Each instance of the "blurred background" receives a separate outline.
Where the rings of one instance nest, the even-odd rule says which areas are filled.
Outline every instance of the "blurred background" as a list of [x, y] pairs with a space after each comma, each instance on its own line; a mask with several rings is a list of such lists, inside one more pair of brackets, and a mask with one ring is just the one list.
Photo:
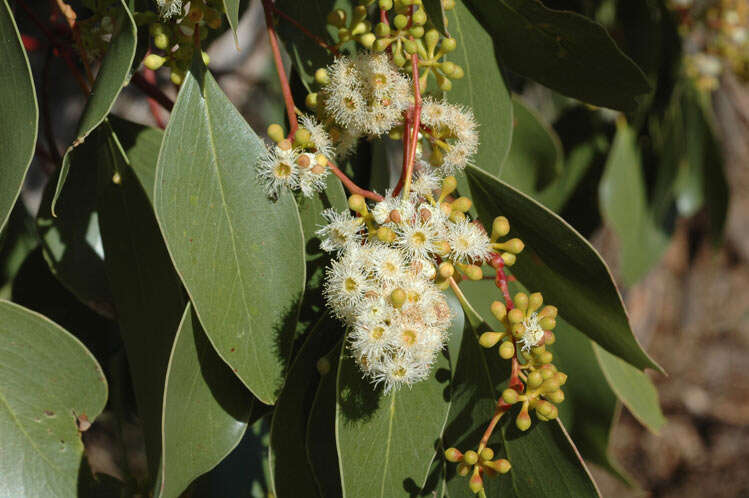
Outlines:
[[[690, 1], [686, 0], [543, 0], [548, 7], [577, 11], [602, 23], [623, 50], [643, 68], [655, 90], [641, 102], [637, 111], [626, 116], [578, 103], [510, 73], [505, 76], [520, 105], [546, 132], [526, 152], [535, 158], [516, 167], [543, 168], [546, 160], [559, 165], [558, 179], [544, 179], [541, 174], [523, 190], [544, 202], [553, 188], [562, 190], [551, 206], [598, 248], [620, 284], [636, 335], [648, 352], [667, 370], [668, 376], [653, 375], [667, 421], [658, 436], [649, 432], [624, 410], [611, 435], [610, 452], [622, 469], [619, 479], [597, 468], [592, 469], [604, 496], [749, 497], [749, 176], [749, 2], [745, 0]], [[40, 257], [33, 223], [49, 178], [57, 166], [57, 160], [72, 139], [83, 102], [63, 62], [42, 43], [36, 26], [26, 14], [16, 14], [29, 53], [40, 98], [42, 150], [36, 156], [11, 224], [0, 241], [0, 294], [57, 318], [59, 322], [88, 320], [92, 329], [110, 327], [106, 303], [89, 303], [90, 312], [67, 288], [57, 284]], [[210, 67], [223, 89], [255, 130], [265, 130], [268, 124], [283, 121], [282, 101], [267, 43], [260, 1], [244, 2], [239, 30], [239, 50], [226, 32], [209, 46]], [[142, 468], [145, 463], [136, 419], [117, 429], [106, 424], [86, 435], [91, 466], [115, 477]], [[129, 86], [115, 105], [114, 114], [155, 127], [168, 121], [168, 113], [145, 99], [139, 89]], [[51, 283], [43, 293], [24, 288], [24, 283], [44, 277]], [[104, 335], [92, 340], [102, 355], [116, 348]], [[88, 236], [90, 257], [103, 254], [97, 233]], [[50, 14], [47, 1], [29, 2], [42, 19]], [[159, 73], [159, 86], [174, 99], [176, 87]], [[633, 226], [627, 212], [638, 212], [646, 222]], [[248, 436], [260, 447], [262, 427]], [[254, 494], [263, 494], [262, 485], [256, 485]]]

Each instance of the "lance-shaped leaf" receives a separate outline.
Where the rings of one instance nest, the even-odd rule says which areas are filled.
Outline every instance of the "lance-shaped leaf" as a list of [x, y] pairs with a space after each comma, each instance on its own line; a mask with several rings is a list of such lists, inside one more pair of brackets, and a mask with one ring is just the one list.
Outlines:
[[492, 37], [472, 15], [461, 0], [456, 0], [455, 8], [448, 12], [449, 29], [457, 41], [457, 49], [447, 57], [453, 62], [461, 66], [465, 73], [465, 78], [453, 81], [453, 87], [449, 94], [449, 102], [464, 105], [473, 112], [480, 126], [478, 131], [482, 143], [492, 145], [481, 147], [474, 158], [475, 165], [494, 175], [500, 174], [502, 165], [510, 149], [513, 130], [513, 107], [509, 91], [505, 85], [498, 59], [495, 54], [496, 46]]
[[[540, 422], [533, 414], [531, 428], [525, 432], [519, 431], [513, 423], [518, 409], [512, 409], [504, 414], [488, 443], [497, 456], [510, 459], [512, 468], [507, 475], [484, 479], [486, 495], [507, 497], [551, 496], [599, 497], [597, 488], [574, 445], [560, 421]], [[462, 451], [476, 447], [495, 411], [497, 399], [509, 377], [509, 361], [499, 358], [495, 349], [487, 350], [478, 345], [479, 334], [491, 328], [469, 303], [465, 301], [464, 306], [466, 316], [464, 333], [454, 378], [453, 398], [444, 439], [444, 447], [456, 447]], [[475, 497], [468, 487], [468, 478], [455, 475], [456, 464], [448, 464], [447, 485], [449, 497]]]
[[[317, 487], [311, 466], [303, 456], [306, 452], [306, 431], [308, 417], [320, 377], [317, 363], [339, 340], [343, 332], [341, 324], [334, 318], [325, 313], [308, 332], [305, 342], [291, 365], [284, 387], [277, 401], [271, 425], [269, 458], [274, 492], [278, 498], [304, 496], [312, 496]], [[289, 477], [288, 470], [294, 468], [293, 478]]]
[[45, 317], [13, 303], [0, 300], [0, 402], [0, 432], [2, 436], [2, 451], [0, 455], [0, 496], [34, 496], [63, 497], [76, 496], [78, 475], [84, 448], [78, 428], [89, 425], [103, 410], [107, 397], [107, 384], [100, 366], [83, 344], [63, 329]]
[[[156, 478], [161, 456], [161, 422], [164, 384], [168, 362], [177, 329], [185, 307], [182, 287], [169, 258], [149, 200], [132, 164], [139, 161], [139, 170], [151, 172], [142, 178], [152, 182], [145, 187], [152, 188], [158, 149], [138, 151], [138, 132], [149, 133], [150, 128], [118, 120], [118, 134], [107, 122], [97, 128], [80, 150], [93, 149], [87, 157], [88, 164], [75, 164], [75, 167], [90, 170], [96, 168], [98, 177], [97, 202], [100, 228], [105, 254], [106, 270], [112, 289], [116, 313], [127, 355], [140, 419], [143, 421], [145, 442], [151, 480]], [[123, 151], [120, 135], [127, 136], [128, 149]]]
[[443, 7], [442, 0], [423, 0], [422, 4], [428, 16], [428, 20], [434, 24], [435, 28], [447, 36], [447, 32], [445, 20], [445, 12]]
[[5, 64], [0, 77], [0, 117], [0, 140], [3, 150], [3, 162], [0, 168], [0, 232], [2, 232], [21, 189], [28, 167], [33, 156], [37, 137], [38, 119], [38, 109], [32, 76], [27, 57], [7, 0], [3, 0], [0, 6], [0, 59]]
[[229, 25], [232, 30], [235, 40], [238, 46], [237, 29], [239, 21], [240, 0], [222, 0], [222, 1]]
[[503, 64], [512, 71], [535, 80], [561, 93], [595, 105], [630, 111], [636, 107], [635, 97], [648, 93], [650, 87], [642, 70], [618, 48], [614, 41], [602, 26], [576, 13], [548, 9], [538, 0], [466, 0], [472, 11], [491, 35]]
[[[555, 132], [530, 108], [514, 97], [512, 101], [513, 130], [512, 135], [512, 142], [509, 153], [500, 170], [499, 178], [525, 193], [536, 198], [539, 192], [557, 178], [561, 171], [563, 154], [561, 144]], [[485, 146], [481, 149], [492, 151], [491, 147]]]
[[217, 351], [250, 390], [263, 402], [271, 405], [277, 397], [294, 331], [305, 280], [303, 241], [299, 215], [293, 197], [284, 191], [277, 202], [269, 201], [257, 181], [254, 165], [266, 148], [221, 90], [198, 56], [182, 86], [165, 133], [156, 171], [154, 204], [158, 220], [173, 262], [188, 292], [207, 335]]
[[417, 492], [425, 487], [438, 442], [446, 423], [451, 397], [450, 368], [462, 336], [463, 316], [456, 300], [450, 298], [449, 302], [454, 314], [449, 331], [449, 346], [441, 353], [428, 378], [411, 386], [385, 394], [362, 377], [362, 373], [347, 348], [343, 348], [338, 369], [336, 421], [336, 433], [343, 494], [350, 497], [369, 496], [391, 497]]
[[52, 216], [51, 205], [55, 190], [55, 176], [48, 182], [43, 194], [36, 221], [44, 257], [54, 276], [84, 304], [103, 316], [110, 318], [114, 318], [114, 305], [104, 263], [104, 254], [99, 229], [96, 201], [97, 175], [89, 160], [95, 149], [95, 145], [85, 146], [72, 150], [68, 155], [69, 163], [81, 165], [70, 172], [66, 185], [66, 195], [61, 198], [57, 206], [57, 216]]
[[56, 207], [71, 166], [71, 152], [86, 139], [89, 134], [106, 118], [119, 94], [129, 77], [136, 51], [137, 39], [137, 30], [135, 22], [129, 9], [123, 0], [119, 0], [115, 3], [116, 13], [114, 33], [103, 59], [89, 97], [80, 120], [76, 137], [72, 145], [66, 151], [51, 202], [51, 210], [54, 216], [57, 212]]
[[590, 243], [562, 219], [530, 198], [494, 177], [470, 165], [466, 170], [476, 208], [483, 223], [488, 227], [496, 216], [503, 215], [510, 220], [512, 231], [510, 235], [520, 237], [526, 245], [512, 269], [513, 274], [528, 288], [541, 290], [548, 301], [565, 310], [565, 319], [601, 346], [638, 368], [660, 368], [643, 350], [631, 330], [623, 302], [606, 265]]
[[619, 273], [625, 285], [632, 285], [645, 275], [648, 271], [660, 258], [668, 243], [666, 235], [656, 227], [647, 204], [645, 187], [639, 151], [637, 147], [635, 132], [620, 120], [599, 187], [599, 199], [601, 213], [604, 219], [617, 236], [619, 251]]
[[240, 442], [246, 430], [251, 410], [251, 398], [240, 382], [216, 354], [209, 342], [189, 302], [176, 335], [168, 366], [163, 403], [162, 464], [160, 485], [155, 494], [159, 498], [177, 498], [195, 478], [209, 471], [225, 458]]
[[325, 355], [323, 362], [329, 366], [329, 370], [323, 374], [318, 385], [310, 410], [306, 432], [306, 447], [307, 459], [318, 487], [320, 496], [325, 497], [342, 495], [340, 475], [335, 435], [336, 385], [337, 374], [341, 349], [344, 341], [340, 341], [334, 348]]

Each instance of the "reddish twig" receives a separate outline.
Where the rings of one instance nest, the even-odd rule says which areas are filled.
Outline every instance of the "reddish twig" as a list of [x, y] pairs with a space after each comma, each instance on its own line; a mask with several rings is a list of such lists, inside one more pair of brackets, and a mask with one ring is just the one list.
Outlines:
[[352, 194], [358, 194], [364, 197], [378, 202], [383, 200], [383, 197], [375, 192], [363, 189], [357, 185], [333, 163], [329, 161], [328, 166], [333, 173], [339, 178], [348, 191]]
[[412, 108], [411, 127], [411, 135], [409, 141], [407, 153], [408, 158], [406, 163], [404, 184], [403, 189], [405, 198], [409, 195], [417, 145], [420, 126], [421, 100], [418, 66], [418, 56], [415, 52], [412, 56], [412, 69], [414, 85], [414, 104]]
[[90, 85], [92, 85], [94, 80], [93, 74], [87, 59], [87, 55], [81, 39], [80, 32], [77, 22], [77, 15], [70, 5], [66, 4], [63, 0], [56, 0], [56, 4], [59, 10], [65, 18], [78, 48], [80, 54], [80, 58], [84, 67], [86, 76]]
[[149, 82], [141, 73], [137, 72], [132, 75], [131, 83], [142, 91], [165, 109], [171, 112], [175, 103], [154, 83]]
[[290, 127], [289, 137], [293, 137], [298, 127], [298, 124], [295, 111], [295, 107], [288, 80], [284, 68], [277, 37], [273, 24], [272, 14], [274, 7], [271, 0], [262, 0], [264, 10], [266, 25], [275, 65], [281, 86]]
[[310, 31], [295, 19], [276, 7], [275, 5], [270, 5], [274, 13], [275, 13], [290, 23], [302, 32], [306, 36], [315, 41], [319, 46], [328, 51], [333, 55], [338, 55], [338, 48], [327, 43], [321, 38]]
[[[160, 113], [160, 108], [158, 103], [153, 97], [148, 97], [147, 99], [150, 111], [156, 123], [159, 128], [164, 129], [165, 125]], [[156, 78], [155, 71], [145, 68], [143, 75], [145, 80], [152, 86], [157, 88], [157, 82]]]

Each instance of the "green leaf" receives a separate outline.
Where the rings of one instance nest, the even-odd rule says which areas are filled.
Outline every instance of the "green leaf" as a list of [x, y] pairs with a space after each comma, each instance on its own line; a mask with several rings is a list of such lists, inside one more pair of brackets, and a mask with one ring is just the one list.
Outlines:
[[148, 197], [149, 202], [153, 202], [153, 192], [155, 180], [155, 167], [164, 133], [160, 129], [144, 126], [118, 117], [114, 115], [109, 115], [108, 120], [129, 160], [129, 165], [137, 177], [142, 188]]
[[[327, 66], [332, 63], [333, 57], [327, 50], [321, 47], [287, 20], [280, 17], [277, 28], [278, 34], [284, 44], [293, 64], [306, 88], [309, 90], [314, 80], [314, 73], [318, 68]], [[353, 0], [310, 0], [302, 2], [295, 0], [276, 0], [275, 6], [295, 20], [301, 21], [310, 32], [327, 42], [332, 42], [331, 33], [337, 33], [337, 29], [327, 25], [326, 17], [332, 11], [339, 8], [346, 12], [347, 20], [351, 18]]]
[[107, 398], [107, 384], [100, 366], [83, 344], [63, 329], [43, 316], [12, 303], [0, 300], [0, 432], [2, 436], [3, 457], [0, 461], [0, 473], [3, 477], [0, 494], [7, 496], [75, 496], [79, 469], [84, 450], [76, 419], [85, 416], [91, 423], [102, 412]]
[[548, 9], [538, 0], [466, 0], [472, 11], [492, 36], [500, 59], [505, 66], [512, 71], [532, 79], [563, 94], [595, 105], [627, 111], [636, 109], [637, 104], [634, 98], [650, 92], [650, 86], [641, 69], [619, 49], [613, 40], [602, 26], [576, 13]]
[[248, 388], [264, 403], [272, 405], [280, 389], [294, 332], [305, 281], [303, 238], [298, 212], [292, 196], [285, 192], [276, 203], [268, 200], [256, 179], [254, 164], [266, 148], [221, 90], [197, 57], [196, 64], [186, 76], [170, 118], [158, 160], [154, 199], [156, 214], [170, 254], [212, 344]]
[[463, 328], [463, 317], [456, 300], [449, 299], [454, 316], [449, 332], [448, 354], [441, 354], [434, 367], [432, 375], [425, 380], [387, 395], [367, 381], [345, 347], [341, 354], [337, 383], [336, 434], [343, 492], [343, 496], [398, 496], [424, 489], [436, 449], [435, 443], [444, 429], [450, 404], [450, 354], [455, 354]]
[[[548, 347], [554, 354], [554, 364], [570, 378], [563, 388], [565, 395], [565, 401], [558, 405], [560, 419], [568, 429], [572, 439], [584, 458], [603, 467], [627, 482], [628, 481], [608, 452], [610, 430], [616, 420], [619, 409], [616, 395], [609, 385], [598, 363], [598, 359], [593, 350], [593, 342], [559, 316], [554, 331], [557, 339], [554, 345]], [[500, 299], [501, 294], [491, 279], [480, 281], [465, 281], [460, 286], [467, 299], [476, 310], [488, 311], [492, 302]], [[490, 313], [486, 313], [488, 326], [493, 330], [505, 330], [503, 326]], [[517, 282], [510, 282], [511, 294], [529, 291]]]
[[238, 46], [237, 30], [239, 19], [240, 0], [222, 0], [222, 1], [229, 25], [233, 32], [235, 42]]
[[[139, 162], [138, 169], [150, 172], [144, 177], [152, 181], [156, 165], [158, 149], [150, 149], [151, 155], [132, 155], [133, 147], [123, 152], [119, 136], [106, 121], [91, 135], [82, 149], [93, 143], [93, 149], [88, 157], [89, 164], [75, 165], [83, 169], [97, 168], [98, 180], [97, 205], [107, 273], [112, 289], [117, 318], [127, 354], [139, 416], [143, 423], [150, 478], [156, 479], [161, 455], [161, 423], [164, 383], [174, 337], [185, 307], [185, 301], [180, 281], [173, 268], [156, 221], [150, 201], [135, 172], [134, 163]], [[147, 134], [150, 128], [130, 123], [121, 130], [123, 135], [138, 128]], [[136, 143], [137, 137], [130, 137], [129, 143]]]
[[4, 65], [0, 80], [0, 120], [0, 140], [3, 150], [3, 162], [0, 185], [0, 233], [2, 232], [20, 192], [25, 176], [34, 153], [37, 136], [38, 120], [38, 110], [33, 80], [26, 53], [23, 47], [20, 36], [7, 0], [3, 0], [0, 6], [0, 58]]
[[442, 4], [442, 0], [423, 0], [422, 5], [425, 10], [429, 20], [434, 26], [439, 31], [447, 36], [446, 21], [445, 12]]
[[596, 151], [594, 145], [590, 143], [582, 143], [571, 150], [565, 159], [563, 169], [561, 175], [550, 185], [542, 191], [533, 196], [545, 206], [555, 212], [559, 213], [572, 195], [578, 185], [592, 165]]
[[325, 311], [324, 297], [322, 291], [325, 270], [331, 258], [329, 254], [319, 248], [320, 240], [315, 233], [319, 228], [328, 223], [321, 214], [324, 209], [332, 208], [338, 212], [348, 210], [346, 194], [340, 181], [333, 175], [328, 175], [325, 190], [310, 198], [301, 195], [297, 196], [298, 208], [303, 230], [306, 261], [306, 288], [301, 306], [299, 320], [297, 326], [297, 334], [301, 334], [313, 326]]
[[642, 278], [660, 258], [668, 243], [668, 239], [662, 231], [658, 230], [648, 207], [639, 151], [637, 147], [635, 132], [624, 123], [620, 122], [599, 186], [599, 197], [601, 213], [606, 222], [616, 234], [619, 246], [619, 272], [625, 285], [632, 285]]
[[[291, 366], [283, 389], [277, 401], [273, 416], [271, 427], [269, 459], [273, 478], [273, 488], [275, 495], [281, 498], [287, 497], [310, 496], [317, 486], [311, 467], [303, 456], [306, 452], [306, 432], [308, 416], [320, 376], [316, 364], [339, 340], [343, 332], [341, 324], [334, 318], [324, 313], [315, 326], [307, 332], [306, 340]], [[289, 479], [287, 473], [290, 468], [294, 469], [294, 479]]]
[[637, 420], [656, 434], [666, 422], [660, 408], [657, 390], [648, 376], [597, 345], [593, 344], [594, 351], [598, 359], [599, 365], [609, 384], [619, 398]]
[[566, 320], [604, 348], [639, 368], [660, 368], [643, 350], [631, 330], [623, 302], [606, 265], [592, 246], [564, 220], [515, 189], [475, 167], [469, 166], [466, 170], [476, 208], [486, 226], [497, 216], [504, 215], [509, 219], [512, 229], [510, 236], [519, 236], [526, 246], [511, 271], [527, 288], [542, 290], [546, 301], [557, 306]]
[[114, 319], [114, 304], [105, 268], [103, 248], [100, 235], [96, 205], [97, 176], [93, 167], [89, 167], [91, 154], [96, 145], [85, 144], [72, 150], [68, 157], [69, 164], [79, 164], [84, 167], [74, 168], [70, 173], [67, 183], [66, 195], [59, 200], [57, 208], [57, 216], [52, 216], [51, 205], [55, 190], [55, 177], [52, 177], [45, 188], [36, 221], [44, 256], [52, 272], [64, 286], [68, 289], [84, 304], [103, 316]]
[[341, 341], [324, 356], [331, 369], [321, 377], [310, 410], [305, 437], [307, 459], [318, 487], [320, 496], [325, 497], [342, 496], [342, 491], [335, 435], [336, 385], [338, 366], [343, 341]]
[[212, 469], [238, 445], [245, 432], [251, 412], [251, 398], [238, 380], [216, 354], [203, 331], [192, 307], [188, 303], [178, 329], [168, 365], [163, 403], [162, 464], [161, 484], [155, 495], [160, 498], [178, 497], [196, 477]]
[[115, 23], [115, 31], [100, 67], [90, 95], [82, 114], [74, 142], [66, 151], [50, 206], [54, 217], [57, 213], [57, 204], [70, 169], [71, 163], [71, 152], [84, 141], [89, 134], [106, 118], [129, 77], [135, 55], [137, 42], [137, 29], [132, 14], [123, 0], [118, 0], [117, 5], [119, 13]]
[[513, 108], [509, 91], [505, 85], [500, 66], [495, 52], [497, 48], [492, 37], [472, 15], [461, 0], [456, 0], [455, 8], [447, 13], [450, 30], [458, 41], [456, 49], [448, 58], [463, 68], [465, 75], [463, 79], [454, 81], [452, 90], [448, 93], [450, 102], [463, 105], [472, 110], [480, 126], [479, 131], [482, 146], [473, 160], [478, 167], [494, 175], [498, 175], [510, 149], [513, 130]]
[[[513, 97], [512, 102], [513, 129], [512, 136], [512, 143], [507, 157], [500, 169], [499, 178], [512, 186], [533, 197], [537, 198], [540, 191], [558, 177], [562, 169], [562, 158], [563, 154], [561, 144], [555, 132], [545, 124], [537, 113], [522, 103], [517, 97]], [[493, 150], [485, 145], [483, 149]]]

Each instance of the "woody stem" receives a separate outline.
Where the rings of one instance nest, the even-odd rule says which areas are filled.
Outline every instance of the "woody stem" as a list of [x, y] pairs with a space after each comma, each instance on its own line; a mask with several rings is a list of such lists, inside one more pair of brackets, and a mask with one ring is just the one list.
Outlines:
[[289, 136], [292, 137], [298, 128], [298, 124], [295, 111], [295, 107], [289, 83], [284, 68], [277, 37], [273, 23], [272, 13], [275, 9], [271, 0], [262, 0], [264, 11], [267, 30], [276, 69], [281, 87], [290, 128]]

